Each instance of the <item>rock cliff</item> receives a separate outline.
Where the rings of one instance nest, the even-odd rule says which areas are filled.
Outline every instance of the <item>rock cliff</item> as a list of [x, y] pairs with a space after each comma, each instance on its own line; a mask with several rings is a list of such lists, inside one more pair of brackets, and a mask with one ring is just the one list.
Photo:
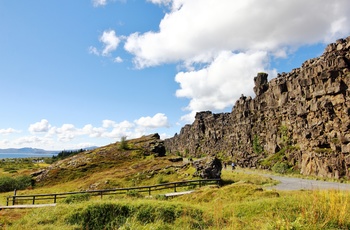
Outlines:
[[255, 98], [247, 97], [243, 95], [235, 104], [230, 113], [213, 114], [209, 111], [197, 113], [193, 124], [184, 126], [179, 133], [164, 141], [167, 151], [184, 155], [198, 156], [207, 155], [219, 155], [225, 159], [235, 161], [242, 167], [256, 167], [271, 168], [282, 162], [306, 175], [314, 175], [333, 178], [350, 178], [350, 100], [349, 96], [350, 76], [350, 36], [328, 45], [321, 56], [304, 62], [300, 68], [293, 69], [290, 73], [283, 73], [268, 82], [266, 73], [258, 73], [254, 80]]

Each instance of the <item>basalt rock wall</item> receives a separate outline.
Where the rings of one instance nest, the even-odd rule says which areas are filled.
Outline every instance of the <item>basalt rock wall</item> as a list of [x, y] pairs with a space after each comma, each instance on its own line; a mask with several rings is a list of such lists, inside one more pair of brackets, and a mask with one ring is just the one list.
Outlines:
[[289, 73], [280, 74], [268, 82], [266, 73], [258, 73], [254, 80], [255, 98], [242, 96], [235, 104], [231, 112], [227, 113], [214, 114], [209, 111], [197, 113], [193, 124], [184, 126], [178, 134], [171, 138], [164, 140], [167, 151], [191, 156], [214, 155], [219, 154], [235, 161], [242, 167], [263, 167], [261, 164], [262, 160], [283, 150], [287, 150], [284, 156], [293, 167], [306, 175], [315, 175], [334, 178], [350, 178], [350, 88], [350, 38], [336, 40], [338, 41], [327, 46], [322, 56], [304, 62], [300, 68], [294, 69]]

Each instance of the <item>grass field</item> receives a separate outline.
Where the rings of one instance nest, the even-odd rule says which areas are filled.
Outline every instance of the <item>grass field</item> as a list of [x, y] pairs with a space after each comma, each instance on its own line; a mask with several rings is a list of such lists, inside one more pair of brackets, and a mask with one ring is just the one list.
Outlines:
[[[223, 186], [207, 186], [195, 189], [194, 193], [172, 198], [166, 198], [161, 195], [165, 190], [151, 196], [131, 192], [123, 195], [114, 195], [99, 197], [93, 197], [86, 195], [76, 195], [59, 200], [56, 207], [49, 207], [33, 209], [6, 209], [0, 210], [0, 229], [42, 230], [115, 229], [156, 229], [160, 230], [175, 229], [211, 229], [215, 230], [250, 229], [350, 229], [350, 192], [334, 190], [316, 191], [279, 191], [268, 189], [272, 185], [279, 183], [270, 178], [244, 170], [222, 170]], [[0, 165], [0, 182], [5, 181], [4, 177], [10, 177], [15, 179], [23, 175], [28, 175], [44, 167], [50, 167], [46, 178], [25, 190], [19, 190], [16, 194], [32, 194], [55, 193], [75, 191], [84, 191], [88, 189], [99, 189], [148, 185], [193, 179], [194, 168], [185, 161], [174, 163], [169, 161], [170, 157], [155, 157], [137, 148], [136, 143], [130, 143], [127, 149], [121, 149], [116, 145], [106, 146], [90, 152], [86, 152], [50, 165], [42, 165], [27, 161], [21, 161], [19, 166], [13, 162]], [[0, 193], [0, 204], [5, 204], [7, 195], [13, 195], [13, 191]]]
[[129, 195], [110, 196], [102, 199], [94, 198], [72, 202], [60, 201], [56, 207], [52, 207], [29, 210], [0, 210], [0, 223], [4, 229], [350, 229], [350, 193], [341, 191], [300, 191], [286, 192], [266, 190], [265, 187], [276, 182], [268, 178], [257, 175], [239, 172], [223, 171], [223, 178], [227, 184], [221, 187], [210, 186], [199, 189], [194, 193], [171, 199], [165, 199], [161, 197], [144, 197]]

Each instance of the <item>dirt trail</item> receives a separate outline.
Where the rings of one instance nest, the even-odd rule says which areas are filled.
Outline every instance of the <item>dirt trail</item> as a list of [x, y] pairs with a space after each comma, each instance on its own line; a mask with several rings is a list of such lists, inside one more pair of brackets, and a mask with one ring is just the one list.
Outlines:
[[325, 190], [329, 189], [342, 190], [350, 191], [350, 184], [348, 183], [331, 182], [311, 179], [306, 179], [291, 177], [278, 176], [270, 174], [262, 173], [257, 171], [251, 170], [243, 170], [239, 168], [240, 169], [236, 169], [237, 171], [250, 174], [252, 173], [254, 174], [258, 174], [263, 176], [268, 177], [280, 182], [279, 184], [273, 186], [267, 187], [266, 186], [267, 189], [286, 190]]
[[279, 190], [325, 190], [330, 189], [341, 190], [345, 190], [350, 191], [350, 184], [341, 183], [335, 182], [331, 182], [316, 180], [287, 177], [278, 176], [265, 174], [264, 176], [269, 177], [275, 180], [280, 181], [280, 183], [274, 186], [269, 187], [269, 188]]

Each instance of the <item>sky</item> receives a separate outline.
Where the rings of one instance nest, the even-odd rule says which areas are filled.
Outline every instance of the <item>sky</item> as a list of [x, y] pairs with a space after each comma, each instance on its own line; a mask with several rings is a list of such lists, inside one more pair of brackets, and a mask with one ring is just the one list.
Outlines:
[[76, 149], [92, 146], [102, 146], [119, 141], [123, 137], [130, 139], [158, 132], [163, 140], [179, 133], [184, 124], [192, 124], [196, 112], [209, 110], [215, 113], [230, 112], [234, 104], [242, 94], [254, 97], [253, 79], [258, 72], [267, 72], [270, 80], [282, 72], [288, 72], [298, 67], [308, 59], [320, 56], [327, 44], [350, 35], [350, 1], [346, 0], [143, 0], [49, 0], [0, 0], [0, 148], [16, 148], [29, 147], [50, 150]]

